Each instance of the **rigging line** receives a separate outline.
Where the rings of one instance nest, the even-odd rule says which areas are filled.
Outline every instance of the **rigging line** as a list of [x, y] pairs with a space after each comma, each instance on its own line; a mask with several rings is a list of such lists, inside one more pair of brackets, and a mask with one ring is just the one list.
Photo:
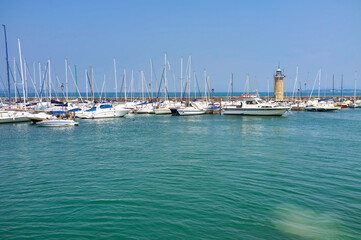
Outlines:
[[120, 92], [120, 99], [121, 97], [121, 96], [123, 89], [124, 82], [125, 76], [123, 71], [123, 75], [122, 82]]
[[0, 79], [2, 86], [2, 90], [3, 90], [5, 95], [8, 97], [8, 93], [7, 92], [4, 84], [1, 76], [0, 75]]
[[43, 80], [41, 86], [40, 96], [42, 96], [42, 92], [45, 84], [45, 80], [47, 76], [48, 64], [47, 62], [46, 66], [43, 76]]
[[199, 96], [201, 96], [201, 94], [198, 82], [196, 73], [195, 76], [195, 78], [198, 90]]
[[75, 81], [75, 78], [69, 65], [68, 64], [68, 68], [70, 71], [71, 75], [76, 87], [76, 89], [82, 102], [83, 102], [83, 100], [81, 96], [80, 92], [77, 85]]
[[31, 75], [30, 71], [28, 67], [28, 64], [26, 64], [26, 69], [24, 70], [27, 70], [29, 74], [30, 79], [33, 85], [33, 87], [35, 91], [35, 92], [38, 96], [38, 100], [39, 98], [40, 100], [39, 95], [36, 89], [35, 84]]
[[19, 96], [21, 96], [19, 92], [19, 90], [17, 86], [17, 84], [15, 84], [15, 79], [14, 74], [11, 68], [9, 68], [10, 72], [11, 75], [14, 83], [14, 86]]
[[163, 68], [162, 76], [160, 82], [158, 90], [156, 100], [157, 98], [157, 102], [158, 100], [160, 91], [162, 82], [164, 77], [164, 70], [166, 69]]

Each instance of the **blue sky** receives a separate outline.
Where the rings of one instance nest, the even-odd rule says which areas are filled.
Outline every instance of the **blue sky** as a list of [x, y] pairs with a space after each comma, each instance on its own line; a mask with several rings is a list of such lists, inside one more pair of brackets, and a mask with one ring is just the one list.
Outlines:
[[[61, 82], [65, 82], [64, 58], [67, 57], [70, 65], [77, 64], [80, 89], [84, 91], [85, 79], [85, 70], [92, 66], [100, 89], [105, 73], [107, 81], [106, 87], [108, 91], [114, 91], [113, 57], [117, 60], [119, 86], [122, 75], [122, 69], [126, 68], [129, 82], [130, 71], [134, 69], [137, 89], [138, 71], [143, 70], [148, 82], [150, 78], [149, 58], [153, 60], [154, 69], [159, 80], [164, 62], [164, 53], [167, 53], [172, 70], [168, 75], [170, 91], [174, 90], [174, 80], [177, 81], [176, 87], [179, 91], [180, 67], [180, 57], [184, 57], [184, 70], [188, 56], [192, 54], [192, 72], [196, 71], [198, 80], [202, 79], [204, 68], [210, 76], [212, 87], [217, 91], [227, 91], [230, 79], [230, 73], [234, 73], [234, 91], [243, 91], [247, 75], [250, 75], [252, 90], [254, 86], [254, 78], [257, 77], [257, 87], [259, 91], [267, 91], [267, 79], [270, 83], [270, 90], [273, 90], [272, 75], [279, 63], [288, 77], [288, 89], [292, 90], [297, 66], [299, 67], [299, 79], [309, 87], [313, 85], [318, 69], [322, 68], [321, 88], [330, 88], [332, 84], [332, 74], [335, 74], [335, 86], [340, 87], [341, 72], [344, 74], [344, 88], [353, 88], [355, 76], [358, 76], [358, 89], [361, 85], [361, 1], [175, 1], [16, 1], [0, 0], [0, 23], [7, 25], [8, 42], [10, 59], [18, 59], [17, 38], [21, 40], [23, 54], [32, 69], [33, 62], [41, 62], [43, 67], [49, 57], [51, 58], [53, 75], [57, 74]], [[0, 75], [5, 82], [6, 77], [4, 44], [2, 30], [0, 40]], [[68, 88], [73, 89], [72, 79]]]

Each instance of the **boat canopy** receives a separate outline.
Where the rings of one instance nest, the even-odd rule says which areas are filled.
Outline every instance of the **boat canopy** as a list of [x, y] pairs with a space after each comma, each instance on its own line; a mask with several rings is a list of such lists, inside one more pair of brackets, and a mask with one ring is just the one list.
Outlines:
[[107, 99], [108, 102], [117, 102], [117, 100], [111, 99]]
[[89, 112], [96, 111], [96, 107], [93, 107], [87, 110], [84, 111]]
[[108, 104], [104, 104], [106, 105], [102, 105], [101, 104], [100, 109], [105, 109], [112, 108], [112, 106]]
[[73, 108], [75, 109], [68, 110], [68, 112], [72, 112], [81, 111], [83, 109], [79, 108]]
[[65, 111], [51, 111], [52, 114], [64, 114], [68, 112]]
[[327, 101], [332, 100], [332, 98], [329, 98], [325, 99], [319, 99], [318, 102]]
[[144, 102], [142, 103], [136, 105], [143, 105], [148, 103], [146, 102]]
[[55, 106], [60, 106], [67, 107], [68, 105], [68, 103], [64, 103], [66, 104], [55, 104]]
[[58, 101], [51, 99], [51, 103], [58, 104], [65, 104], [63, 102], [59, 101]]

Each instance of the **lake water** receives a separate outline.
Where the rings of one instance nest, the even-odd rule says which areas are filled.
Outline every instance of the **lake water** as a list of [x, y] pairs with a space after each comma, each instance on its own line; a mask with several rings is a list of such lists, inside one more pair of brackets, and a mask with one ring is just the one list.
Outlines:
[[348, 109], [331, 113], [293, 112], [283, 117], [258, 117], [209, 115], [184, 117], [164, 116], [139, 116], [115, 119], [93, 120], [79, 120], [79, 126], [70, 128], [41, 128], [28, 123], [0, 125], [0, 239], [231, 239], [361, 239], [361, 109]]

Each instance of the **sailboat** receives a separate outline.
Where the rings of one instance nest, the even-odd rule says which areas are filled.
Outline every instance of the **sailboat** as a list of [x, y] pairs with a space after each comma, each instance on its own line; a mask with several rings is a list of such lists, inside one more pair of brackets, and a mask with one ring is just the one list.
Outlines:
[[361, 106], [361, 104], [358, 104], [356, 100], [356, 79], [355, 77], [355, 81], [354, 96], [353, 103], [349, 104], [349, 107], [352, 108], [360, 108]]
[[[69, 118], [59, 118], [61, 117], [51, 119], [47, 118], [41, 121], [37, 121], [35, 124], [38, 126], [45, 127], [63, 127], [76, 126], [80, 123], [73, 121], [71, 115], [70, 114]], [[52, 111], [52, 115], [53, 114], [63, 115], [67, 113], [66, 111]]]
[[165, 57], [164, 74], [164, 101], [163, 101], [159, 104], [158, 104], [154, 110], [154, 113], [157, 115], [165, 115], [172, 114], [171, 109], [170, 111], [170, 106], [171, 102], [167, 99], [167, 92], [168, 94], [167, 87], [167, 74], [166, 76], [167, 70], [167, 62], [166, 55], [165, 53]]
[[[315, 84], [318, 76], [318, 98], [314, 100], [309, 100], [306, 105], [304, 110], [306, 111], [319, 112], [327, 112], [339, 110], [341, 109], [341, 107], [335, 106], [334, 101], [331, 99], [320, 99], [320, 87], [321, 73], [321, 69], [320, 69], [315, 79]], [[311, 98], [313, 91], [313, 87], [310, 95], [310, 99]]]
[[200, 115], [202, 115], [206, 113], [206, 110], [199, 108], [200, 107], [196, 104], [192, 102], [191, 102], [189, 107], [179, 108], [177, 109], [178, 115], [183, 116]]
[[11, 108], [11, 94], [10, 83], [9, 70], [8, 53], [7, 42], [6, 31], [6, 27], [7, 26], [3, 25], [5, 38], [6, 59], [7, 70], [8, 90], [8, 106], [9, 110], [4, 111], [0, 111], [0, 123], [6, 123], [25, 122], [30, 120], [27, 118], [29, 114], [27, 112], [21, 111], [14, 111], [10, 110]]

